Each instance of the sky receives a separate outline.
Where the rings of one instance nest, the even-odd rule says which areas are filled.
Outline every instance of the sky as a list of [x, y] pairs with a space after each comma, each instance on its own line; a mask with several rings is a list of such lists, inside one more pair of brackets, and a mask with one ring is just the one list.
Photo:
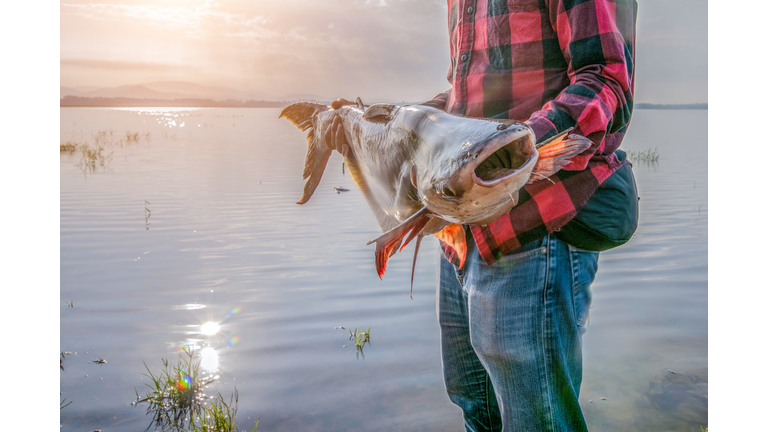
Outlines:
[[[291, 0], [272, 1], [255, 0], [92, 0], [97, 2], [66, 0], [60, 3], [60, 85], [69, 87], [86, 86], [111, 87], [159, 81], [185, 81], [268, 93], [278, 96], [294, 93], [309, 93], [329, 97], [363, 98], [417, 101], [429, 99], [449, 87], [446, 77], [449, 64], [446, 2], [439, 0]], [[707, 2], [700, 0], [640, 0], [637, 30], [636, 102], [659, 103], [684, 103], [707, 102]]]

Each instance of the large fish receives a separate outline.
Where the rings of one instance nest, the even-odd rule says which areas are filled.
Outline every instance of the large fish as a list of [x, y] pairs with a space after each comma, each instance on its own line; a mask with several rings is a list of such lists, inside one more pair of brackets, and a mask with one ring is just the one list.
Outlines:
[[507, 212], [517, 203], [519, 190], [527, 183], [547, 178], [569, 162], [569, 158], [580, 153], [591, 145], [589, 139], [576, 135], [567, 136], [567, 131], [538, 146], [533, 132], [526, 124], [508, 120], [496, 120], [460, 117], [423, 105], [398, 106], [389, 104], [374, 104], [366, 108], [358, 97], [356, 105], [347, 105], [335, 110], [324, 104], [300, 102], [287, 107], [280, 113], [300, 129], [308, 131], [308, 147], [303, 175], [305, 182], [299, 204], [307, 203], [317, 187], [332, 151], [325, 143], [324, 136], [336, 116], [340, 116], [351, 152], [344, 160], [350, 175], [370, 206], [384, 234], [368, 243], [376, 242], [376, 270], [381, 278], [385, 272], [388, 258], [413, 239], [417, 239], [413, 262], [414, 268], [422, 236], [433, 234], [457, 250], [462, 267], [466, 254], [465, 234], [460, 224], [486, 225]]

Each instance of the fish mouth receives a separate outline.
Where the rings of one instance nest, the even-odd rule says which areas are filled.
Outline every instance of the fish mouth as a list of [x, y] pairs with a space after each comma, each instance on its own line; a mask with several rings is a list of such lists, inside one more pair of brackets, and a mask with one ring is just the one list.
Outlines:
[[484, 158], [478, 163], [473, 172], [473, 178], [475, 183], [481, 186], [490, 187], [505, 181], [506, 180], [535, 162], [537, 154], [533, 145], [529, 134], [526, 135], [505, 144], [501, 142], [494, 145], [489, 145], [479, 156]]

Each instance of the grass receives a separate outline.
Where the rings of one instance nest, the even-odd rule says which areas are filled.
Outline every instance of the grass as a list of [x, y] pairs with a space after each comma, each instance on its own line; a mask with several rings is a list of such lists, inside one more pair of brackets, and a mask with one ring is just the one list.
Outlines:
[[73, 401], [69, 401], [69, 402], [65, 404], [66, 400], [66, 396], [60, 403], [60, 410], [68, 406], [73, 403]]
[[[208, 400], [203, 389], [218, 378], [218, 376], [202, 376], [199, 372], [200, 361], [193, 361], [194, 351], [186, 348], [175, 365], [169, 363], [167, 359], [162, 359], [163, 369], [156, 375], [145, 365], [150, 383], [146, 384], [148, 390], [144, 398], [140, 398], [137, 390], [135, 405], [148, 402], [147, 414], [153, 416], [148, 429], [155, 428], [164, 431], [204, 432], [215, 431], [237, 432], [241, 431], [236, 424], [236, 417], [238, 401], [238, 395], [236, 387], [228, 403], [221, 394]], [[254, 431], [258, 425], [258, 420], [253, 428], [247, 431]]]
[[653, 165], [653, 166], [657, 165], [659, 160], [659, 155], [656, 147], [652, 150], [650, 149], [640, 152], [630, 149], [626, 149], [627, 158], [633, 161], [636, 161], [648, 166]]
[[127, 131], [124, 136], [119, 137], [114, 130], [100, 130], [92, 134], [93, 144], [68, 141], [60, 145], [60, 153], [71, 155], [79, 151], [80, 153], [80, 161], [76, 164], [84, 173], [93, 172], [99, 167], [107, 169], [112, 159], [113, 151], [106, 152], [108, 147], [114, 147], [118, 146], [122, 148], [125, 144], [137, 143], [143, 138], [148, 142], [151, 138], [150, 133], [142, 134], [138, 132]]
[[358, 326], [354, 331], [350, 329], [350, 336], [349, 340], [355, 340], [356, 350], [356, 356], [359, 360], [360, 355], [364, 359], [363, 347], [367, 342], [370, 346], [370, 326], [365, 331], [362, 326]]
[[74, 143], [70, 141], [65, 142], [67, 143], [61, 144], [60, 145], [60, 153], [67, 153], [71, 154], [77, 151], [79, 145], [78, 143]]
[[103, 169], [107, 169], [112, 159], [113, 151], [106, 153], [103, 146], [99, 145], [95, 148], [92, 148], [86, 145], [80, 147], [81, 155], [80, 160], [77, 166], [84, 172], [95, 172], [97, 165]]

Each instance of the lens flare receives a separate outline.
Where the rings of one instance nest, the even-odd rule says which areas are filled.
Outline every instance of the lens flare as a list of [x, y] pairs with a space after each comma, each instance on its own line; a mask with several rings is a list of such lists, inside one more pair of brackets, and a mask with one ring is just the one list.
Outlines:
[[192, 378], [188, 375], [184, 375], [179, 378], [179, 379], [176, 384], [177, 388], [181, 391], [183, 392], [189, 390], [192, 384]]
[[204, 323], [201, 327], [201, 332], [202, 334], [210, 336], [215, 334], [219, 332], [220, 328], [220, 327], [219, 323], [215, 322], [206, 322], [208, 323]]
[[240, 338], [239, 337], [239, 336], [234, 335], [236, 336], [231, 336], [227, 343], [228, 347], [231, 347], [238, 343]]
[[228, 313], [230, 314], [228, 315], [232, 316], [240, 312], [242, 308], [241, 307], [237, 307]]

